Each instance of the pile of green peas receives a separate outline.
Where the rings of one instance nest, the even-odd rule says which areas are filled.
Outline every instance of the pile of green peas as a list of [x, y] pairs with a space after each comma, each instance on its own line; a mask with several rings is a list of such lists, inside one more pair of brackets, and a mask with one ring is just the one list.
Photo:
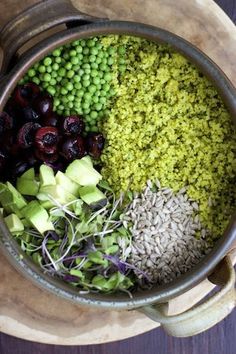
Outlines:
[[92, 38], [78, 40], [56, 49], [49, 55], [30, 68], [21, 83], [30, 82], [34, 82], [48, 92], [54, 99], [54, 110], [60, 115], [69, 115], [78, 114], [83, 116], [86, 124], [86, 131], [97, 131], [98, 121], [107, 115], [109, 106], [110, 98], [116, 94], [112, 86], [113, 75], [115, 71], [122, 72], [126, 71], [126, 62], [125, 58], [126, 50], [123, 46], [118, 47], [112, 46], [105, 48], [97, 36]]

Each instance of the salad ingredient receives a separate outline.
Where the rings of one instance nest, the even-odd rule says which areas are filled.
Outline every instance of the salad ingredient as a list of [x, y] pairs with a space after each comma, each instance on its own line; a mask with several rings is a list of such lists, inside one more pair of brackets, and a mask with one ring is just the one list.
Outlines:
[[194, 201], [190, 200], [186, 192], [188, 188], [183, 188], [175, 194], [170, 188], [161, 188], [159, 181], [155, 184], [148, 181], [148, 184], [142, 192], [136, 194], [123, 218], [123, 226], [129, 226], [132, 238], [131, 252], [129, 258], [129, 262], [142, 271], [149, 277], [149, 285], [142, 278], [142, 274], [139, 274], [140, 281], [140, 286], [150, 287], [154, 284], [161, 284], [170, 282], [194, 267], [211, 249], [213, 245], [209, 231], [202, 224], [199, 219], [199, 205]]
[[23, 85], [18, 85], [14, 92], [13, 96], [13, 100], [17, 103], [16, 104], [23, 108], [29, 106], [33, 100], [34, 99], [40, 94], [40, 88], [36, 84], [31, 82], [28, 82]]
[[20, 129], [17, 135], [17, 142], [20, 148], [25, 149], [29, 148], [33, 145], [35, 137], [37, 130], [41, 127], [40, 124], [32, 122], [27, 122], [29, 123], [25, 123]]
[[87, 136], [86, 143], [87, 141], [87, 148], [89, 155], [96, 159], [100, 158], [102, 152], [104, 147], [105, 141], [105, 140], [102, 134], [100, 133], [89, 133]]
[[66, 135], [74, 136], [74, 135], [76, 136], [84, 132], [84, 123], [81, 117], [79, 116], [73, 115], [75, 116], [69, 116], [64, 118], [63, 123], [63, 130]]
[[96, 186], [92, 185], [93, 186], [85, 186], [80, 188], [79, 191], [80, 198], [87, 204], [94, 209], [100, 209], [106, 205], [107, 201], [105, 194], [100, 191]]
[[41, 165], [39, 170], [39, 174], [40, 186], [43, 187], [50, 185], [56, 185], [56, 180], [54, 176], [54, 173], [53, 169], [49, 166], [45, 165]]
[[58, 185], [62, 187], [68, 192], [71, 194], [76, 195], [76, 196], [79, 195], [79, 185], [66, 176], [65, 174], [60, 171], [58, 171], [55, 177], [56, 183]]
[[37, 195], [39, 188], [39, 183], [33, 179], [22, 178], [24, 177], [22, 176], [18, 178], [17, 179], [17, 183], [16, 185], [17, 189], [22, 195], [35, 196]]
[[49, 127], [46, 126], [38, 129], [35, 136], [35, 144], [38, 150], [42, 151], [44, 153], [49, 154], [53, 154], [56, 152], [59, 139], [59, 134], [57, 128], [48, 126]]
[[11, 214], [4, 218], [4, 220], [6, 224], [9, 229], [10, 232], [14, 234], [18, 233], [22, 233], [24, 230], [24, 226], [20, 219], [19, 218], [16, 214]]
[[22, 108], [21, 113], [23, 121], [28, 122], [35, 122], [39, 121], [40, 116], [39, 115], [32, 107], [27, 106], [27, 107]]
[[76, 137], [78, 138], [72, 137], [70, 137], [64, 140], [61, 147], [60, 153], [66, 160], [67, 161], [72, 161], [78, 158], [81, 158], [86, 155], [84, 139], [80, 136]]
[[96, 186], [102, 178], [102, 177], [91, 165], [88, 158], [81, 158], [83, 159], [73, 161], [67, 168], [65, 173], [67, 177], [68, 177], [73, 181], [77, 183], [82, 186], [89, 186], [91, 185]]
[[155, 180], [159, 179], [162, 186], [170, 186], [175, 192], [185, 186], [189, 186], [187, 194], [191, 198], [198, 201], [199, 205], [201, 222], [209, 229], [213, 238], [218, 238], [222, 235], [235, 208], [236, 184], [236, 135], [232, 122], [225, 106], [217, 92], [210, 82], [185, 58], [166, 45], [159, 45], [140, 38], [121, 36], [113, 36], [112, 40], [120, 45], [126, 45], [126, 55], [127, 69], [117, 81], [115, 89], [117, 93], [111, 111], [106, 120], [99, 126], [107, 142], [101, 158], [103, 165], [101, 172], [103, 176], [117, 193], [121, 190], [141, 191], [145, 186], [147, 179]]
[[54, 230], [54, 228], [53, 224], [49, 219], [49, 215], [46, 210], [42, 207], [38, 201], [34, 200], [30, 202], [22, 209], [22, 213], [26, 220], [37, 230], [41, 234], [49, 230]]
[[53, 110], [53, 98], [46, 94], [40, 94], [40, 96], [39, 96], [35, 99], [33, 104], [34, 108], [39, 115], [42, 116], [46, 116], [46, 117], [52, 114]]

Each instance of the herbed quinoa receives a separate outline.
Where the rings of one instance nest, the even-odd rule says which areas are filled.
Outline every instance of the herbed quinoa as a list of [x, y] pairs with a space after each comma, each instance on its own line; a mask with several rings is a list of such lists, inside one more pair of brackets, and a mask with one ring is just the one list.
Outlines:
[[159, 45], [140, 38], [121, 36], [110, 36], [103, 39], [103, 44], [115, 43], [126, 47], [126, 58], [127, 70], [113, 79], [116, 93], [109, 116], [103, 121], [101, 126], [107, 142], [102, 158], [103, 165], [102, 174], [116, 191], [125, 190], [139, 191], [143, 189], [148, 179], [153, 180], [159, 179], [161, 185], [169, 187], [176, 191], [180, 190], [183, 186], [188, 186], [187, 192], [189, 197], [198, 201], [201, 220], [206, 228], [210, 230], [213, 239], [220, 237], [235, 206], [236, 187], [236, 141], [235, 132], [227, 110], [218, 94], [210, 82], [185, 58], [166, 45]]

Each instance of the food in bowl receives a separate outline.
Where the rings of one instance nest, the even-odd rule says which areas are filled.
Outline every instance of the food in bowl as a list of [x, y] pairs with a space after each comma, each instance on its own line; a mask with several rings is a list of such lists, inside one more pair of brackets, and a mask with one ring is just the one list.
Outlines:
[[236, 146], [235, 131], [229, 115], [220, 97], [210, 82], [185, 58], [167, 45], [159, 45], [137, 37], [112, 35], [79, 40], [57, 49], [30, 69], [14, 92], [1, 116], [0, 123], [2, 138], [7, 144], [1, 152], [2, 180], [0, 198], [4, 218], [10, 230], [22, 248], [46, 273], [60, 278], [76, 287], [82, 292], [101, 292], [123, 291], [131, 295], [137, 287], [142, 289], [169, 282], [194, 267], [212, 248], [216, 240], [222, 235], [235, 206]]

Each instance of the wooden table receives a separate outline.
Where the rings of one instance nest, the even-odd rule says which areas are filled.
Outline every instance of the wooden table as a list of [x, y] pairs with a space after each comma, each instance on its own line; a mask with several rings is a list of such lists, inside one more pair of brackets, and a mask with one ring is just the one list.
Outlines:
[[[149, 354], [156, 353], [160, 354], [165, 353], [197, 354], [201, 352], [209, 354], [235, 354], [234, 335], [236, 332], [236, 314], [235, 312], [223, 322], [209, 331], [190, 339], [173, 339], [164, 334], [161, 329], [157, 329], [142, 335], [124, 341], [95, 346], [71, 347], [67, 347], [51, 346], [24, 341], [0, 333], [0, 354], [23, 354], [31, 353], [35, 354], [40, 353], [60, 354], [91, 353], [109, 353], [114, 351], [117, 354], [136, 353], [140, 354], [145, 352]], [[236, 21], [236, 0], [217, 0], [217, 3], [222, 6], [234, 22]], [[1, 0], [0, 9], [2, 5], [9, 13], [9, 6], [16, 8], [17, 0]], [[91, 6], [88, 0], [88, 7]], [[200, 2], [205, 0], [197, 0]], [[22, 7], [23, 1], [20, 6]]]

